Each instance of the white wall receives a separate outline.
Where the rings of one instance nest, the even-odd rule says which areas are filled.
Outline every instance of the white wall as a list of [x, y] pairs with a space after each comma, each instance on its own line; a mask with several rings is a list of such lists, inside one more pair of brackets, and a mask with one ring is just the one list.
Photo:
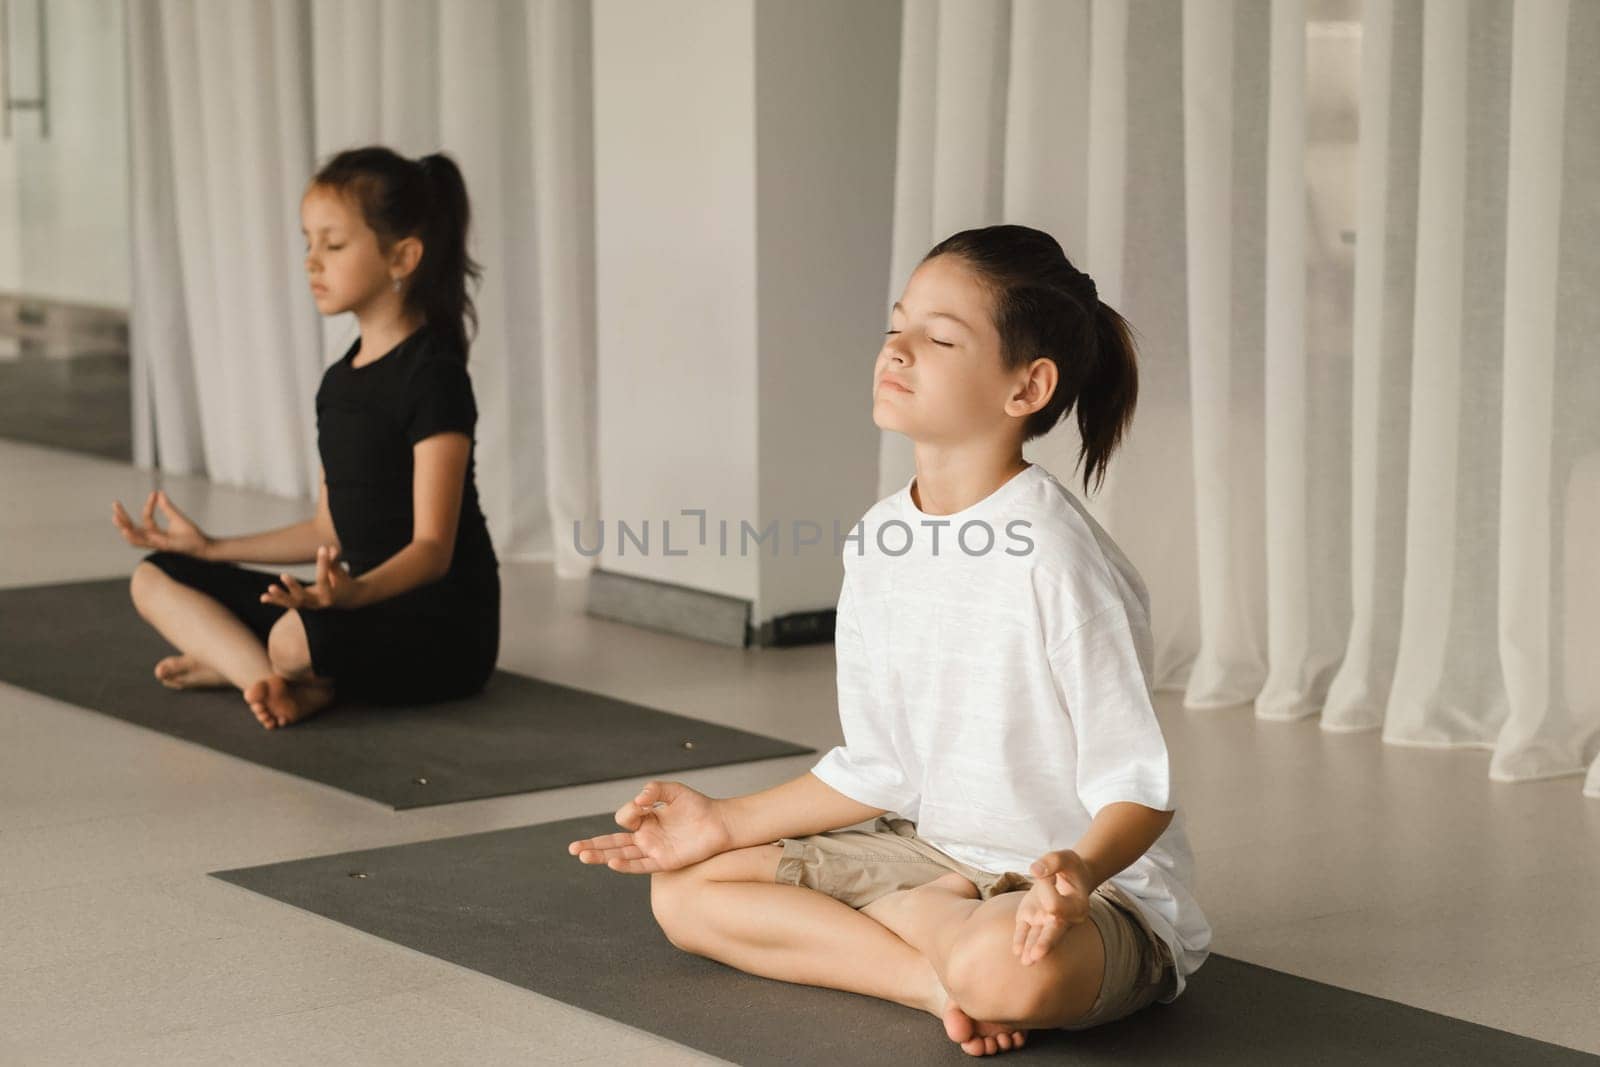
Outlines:
[[[878, 435], [870, 416], [870, 374], [883, 325], [892, 221], [900, 4], [843, 0], [702, 0], [667, 5], [596, 0], [595, 69], [600, 511], [608, 540], [596, 563], [606, 570], [749, 599], [757, 622], [788, 612], [834, 606], [843, 569], [832, 549], [834, 519], [849, 527], [874, 500]], [[650, 555], [617, 555], [616, 520], [637, 529], [650, 519]], [[792, 525], [797, 518], [820, 526], [822, 542], [795, 551]], [[778, 549], [741, 538], [741, 523], [762, 532], [778, 521]], [[707, 546], [698, 545], [699, 521], [680, 514], [686, 507], [707, 511]], [[672, 547], [688, 555], [666, 557], [661, 542], [663, 520], [672, 520]], [[719, 519], [728, 521], [728, 551], [719, 549]]]
[[[757, 594], [757, 560], [699, 551], [683, 558], [660, 554], [661, 521], [691, 507], [737, 522], [756, 515], [756, 309], [754, 68], [752, 0], [677, 0], [669, 4], [597, 0], [594, 9], [599, 511], [608, 528], [606, 551], [597, 561], [604, 569], [751, 599]], [[651, 556], [616, 555], [611, 535], [619, 518], [634, 527], [651, 520]], [[690, 521], [674, 522], [674, 549], [684, 545]]]
[[[876, 498], [880, 433], [871, 419], [871, 371], [884, 331], [892, 238], [901, 13], [899, 3], [852, 0], [758, 0], [756, 24], [759, 294], [759, 486], [761, 526], [777, 520], [782, 538], [778, 556], [762, 556], [755, 616], [759, 622], [791, 612], [833, 607], [842, 577], [842, 563], [833, 553], [833, 522], [848, 530]], [[792, 548], [792, 534], [797, 518], [819, 525], [823, 544]], [[826, 76], [819, 76], [818, 56], [827, 56]]]

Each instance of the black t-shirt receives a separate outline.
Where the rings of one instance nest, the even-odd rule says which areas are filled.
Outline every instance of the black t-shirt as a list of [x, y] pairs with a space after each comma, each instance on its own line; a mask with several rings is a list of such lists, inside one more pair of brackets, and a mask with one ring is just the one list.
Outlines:
[[[413, 444], [443, 431], [473, 435], [477, 413], [464, 359], [425, 326], [376, 361], [359, 367], [353, 365], [360, 341], [325, 372], [316, 399], [318, 439], [332, 517], [341, 545], [341, 556], [356, 576], [384, 562], [410, 542], [413, 534]], [[445, 581], [469, 581], [494, 577], [498, 567], [475, 487], [475, 445], [469, 454], [452, 563]]]

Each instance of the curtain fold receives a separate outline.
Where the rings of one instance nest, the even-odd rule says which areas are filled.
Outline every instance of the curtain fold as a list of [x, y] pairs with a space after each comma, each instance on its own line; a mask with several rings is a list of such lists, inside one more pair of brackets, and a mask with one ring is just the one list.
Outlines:
[[1585, 795], [1600, 798], [1600, 757], [1595, 756], [1600, 673], [1593, 651], [1600, 628], [1600, 570], [1594, 549], [1600, 535], [1600, 359], [1595, 352], [1600, 320], [1593, 294], [1600, 267], [1600, 119], [1600, 73], [1591, 60], [1600, 46], [1600, 8], [1591, 3], [1541, 0], [1514, 8], [1504, 343], [1506, 353], [1503, 404], [1498, 648], [1508, 694], [1508, 713], [1496, 738], [1490, 774], [1498, 780], [1519, 780], [1588, 770]]
[[[1600, 360], [1595, 359], [1597, 256], [1600, 81], [1589, 58], [1600, 44], [1600, 6], [1556, 0], [1365, 0], [1360, 25], [1309, 25], [1304, 0], [1108, 0], [1050, 5], [934, 0], [906, 5], [892, 299], [930, 244], [959, 228], [1013, 220], [1050, 230], [1138, 330], [1142, 360], [1139, 416], [1103, 490], [1087, 502], [1143, 569], [1155, 600], [1158, 687], [1180, 689], [1190, 709], [1250, 704], [1261, 719], [1319, 718], [1327, 731], [1378, 730], [1389, 744], [1488, 749], [1490, 779], [1516, 781], [1587, 772], [1586, 793], [1600, 796], [1600, 669], [1589, 651], [1600, 632]], [[1308, 54], [1308, 33], [1359, 41], [1359, 132], [1343, 152], [1307, 95], [1320, 70]], [[1065, 424], [1028, 452], [1065, 478], [1076, 460], [1076, 430]], [[883, 436], [880, 489], [897, 489], [911, 473], [910, 447], [896, 435]], [[1354, 188], [1354, 235], [1343, 236], [1325, 209], [1344, 184]]]
[[471, 368], [480, 411], [477, 450], [479, 487], [496, 546], [505, 558], [552, 559], [563, 576], [580, 576], [590, 567], [563, 531], [594, 510], [593, 174], [589, 72], [589, 7], [585, 0], [496, 0], [453, 6], [430, 0], [269, 0], [263, 2], [128, 4], [136, 257], [133, 344], [141, 413], [138, 461], [289, 495], [314, 496], [317, 484], [314, 395], [323, 370], [356, 336], [352, 316], [320, 321], [306, 291], [297, 216], [300, 194], [318, 164], [342, 148], [381, 142], [412, 158], [442, 149], [462, 166], [473, 205], [472, 253], [484, 266]]
[[1408, 482], [1408, 465], [1391, 461], [1406, 451], [1410, 428], [1411, 328], [1414, 307], [1418, 153], [1421, 115], [1421, 7], [1418, 3], [1366, 0], [1363, 10], [1360, 103], [1361, 140], [1357, 180], [1361, 193], [1358, 208], [1352, 351], [1351, 492], [1350, 503], [1352, 616], [1343, 660], [1331, 684], [1320, 722], [1325, 730], [1345, 732], [1380, 728], [1392, 685], [1400, 629]]
[[181, 285], [173, 283], [181, 274], [179, 241], [172, 203], [174, 184], [171, 122], [163, 78], [134, 76], [135, 70], [160, 71], [167, 67], [159, 21], [129, 17], [127, 23], [130, 76], [128, 90], [130, 138], [130, 343], [134, 462], [186, 474], [205, 470], [193, 360], [161, 358], [164, 350], [191, 351]]
[[1552, 462], [1555, 456], [1556, 314], [1559, 277], [1563, 131], [1567, 53], [1565, 38], [1570, 12], [1567, 0], [1524, 5], [1514, 13], [1508, 179], [1503, 350], [1518, 356], [1504, 362], [1498, 560], [1499, 627], [1496, 635], [1507, 694], [1507, 716], [1498, 733], [1490, 776], [1509, 780], [1578, 768], [1581, 758], [1567, 700], [1558, 687], [1564, 664], [1552, 631], [1552, 563], [1559, 558], [1552, 545]]
[[164, 0], [128, 6], [133, 231], [136, 260], [131, 340], [154, 427], [153, 439], [140, 442], [139, 456], [184, 473], [204, 471], [220, 481], [305, 496], [314, 465], [312, 396], [318, 371], [312, 307], [295, 247], [295, 218], [273, 208], [295, 202], [312, 157], [309, 124], [301, 120], [309, 71], [303, 46], [304, 5], [296, 0], [251, 4]]

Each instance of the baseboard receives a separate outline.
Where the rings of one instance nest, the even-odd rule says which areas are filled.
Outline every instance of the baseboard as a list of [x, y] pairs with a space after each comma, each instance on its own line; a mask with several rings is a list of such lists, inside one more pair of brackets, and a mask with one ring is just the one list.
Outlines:
[[587, 610], [589, 614], [731, 647], [743, 648], [749, 646], [751, 603], [747, 600], [659, 581], [595, 569], [588, 578]]

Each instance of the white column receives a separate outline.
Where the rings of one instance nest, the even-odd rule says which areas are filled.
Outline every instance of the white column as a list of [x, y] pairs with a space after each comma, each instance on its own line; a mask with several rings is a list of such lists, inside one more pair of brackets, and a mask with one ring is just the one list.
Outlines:
[[[760, 0], [700, 0], [670, 5], [598, 0], [594, 14], [599, 510], [607, 540], [595, 564], [607, 571], [750, 600], [757, 622], [788, 612], [832, 607], [843, 571], [832, 551], [832, 521], [854, 522], [872, 501], [877, 465], [876, 432], [870, 417], [870, 368], [881, 334], [892, 211], [898, 8], [834, 0], [796, 5]], [[795, 521], [820, 525], [822, 542], [796, 549]], [[639, 538], [649, 522], [649, 551], [617, 538], [619, 519]], [[778, 551], [741, 534], [763, 532], [776, 520]], [[699, 521], [684, 509], [705, 510], [707, 543], [699, 544]], [[663, 524], [670, 523], [672, 556], [666, 555]], [[844, 68], [850, 79], [825, 76]]]

